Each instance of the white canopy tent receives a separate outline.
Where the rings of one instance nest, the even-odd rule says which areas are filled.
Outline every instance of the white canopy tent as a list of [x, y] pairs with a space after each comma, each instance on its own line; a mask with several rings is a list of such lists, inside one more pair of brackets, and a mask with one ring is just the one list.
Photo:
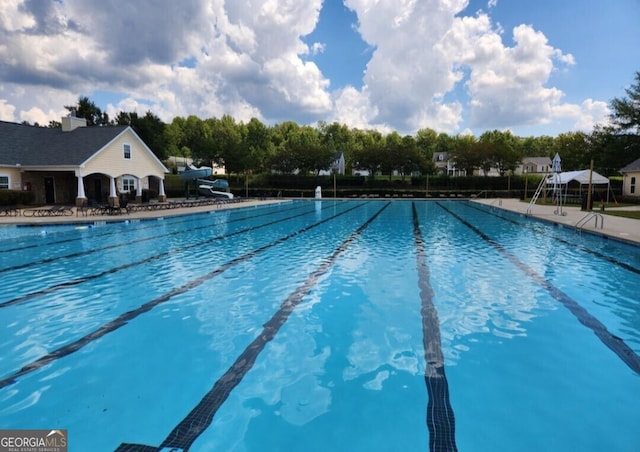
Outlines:
[[[589, 185], [590, 175], [590, 170], [588, 169], [575, 171], [562, 172], [548, 176], [546, 182], [548, 185], [552, 185], [556, 184], [564, 187], [565, 197], [566, 195], [566, 189], [569, 183], [576, 180], [579, 184], [580, 195], [582, 192], [582, 185]], [[610, 182], [608, 178], [601, 175], [594, 171], [591, 174], [591, 185], [607, 185], [607, 202], [608, 200], [610, 186]]]
[[[551, 183], [556, 182], [563, 185], [575, 180], [581, 185], [589, 185], [589, 177], [590, 169], [584, 170], [561, 172], [557, 174], [558, 178], [554, 175], [548, 176], [547, 183]], [[592, 179], [591, 183], [594, 185], [609, 185], [609, 179], [594, 171], [592, 173]]]

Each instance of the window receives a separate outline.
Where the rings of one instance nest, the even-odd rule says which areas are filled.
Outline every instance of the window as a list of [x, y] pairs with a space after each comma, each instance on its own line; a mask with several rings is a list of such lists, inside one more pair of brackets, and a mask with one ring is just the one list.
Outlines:
[[125, 176], [124, 178], [123, 176], [123, 191], [126, 192], [131, 193], [135, 192], [136, 189], [135, 178]]
[[7, 176], [0, 176], [0, 189], [8, 189], [10, 188], [9, 177]]
[[636, 177], [631, 177], [630, 188], [630, 194], [635, 194], [636, 184]]
[[131, 148], [130, 144], [126, 143], [123, 146], [124, 155], [124, 159], [131, 159]]

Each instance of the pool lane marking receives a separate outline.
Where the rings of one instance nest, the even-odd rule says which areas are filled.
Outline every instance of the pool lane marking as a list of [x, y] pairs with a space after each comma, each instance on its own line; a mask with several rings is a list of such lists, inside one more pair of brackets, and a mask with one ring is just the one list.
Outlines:
[[365, 204], [359, 204], [344, 211], [281, 237], [271, 242], [228, 261], [214, 270], [191, 281], [132, 310], [125, 312], [92, 332], [41, 357], [25, 365], [19, 370], [0, 380], [0, 389], [16, 382], [18, 378], [34, 371], [54, 361], [77, 351], [94, 341], [118, 329], [142, 314], [147, 312], [159, 305], [168, 301], [175, 296], [188, 292], [236, 265], [246, 261], [271, 248], [360, 207]]
[[[48, 241], [44, 243], [31, 243], [19, 242], [22, 244], [14, 248], [0, 249], [0, 254], [7, 252], [22, 251], [27, 249], [73, 242], [84, 239], [86, 237], [72, 237], [63, 239]], [[210, 210], [212, 211], [201, 212], [169, 217], [177, 220], [175, 221], [165, 221], [164, 224], [175, 226], [192, 221], [192, 217], [205, 217], [212, 214], [228, 212], [231, 210]], [[291, 204], [291, 208], [249, 216], [232, 220], [229, 223], [262, 217], [277, 212], [285, 212], [288, 210], [296, 210], [301, 208], [301, 205]], [[137, 227], [135, 231], [142, 231], [155, 228], [155, 222], [156, 218], [150, 218], [139, 220], [144, 226]], [[93, 234], [92, 237], [100, 238], [122, 234], [121, 230], [109, 231], [99, 234]], [[41, 228], [46, 229], [47, 226], [58, 227], [64, 227], [64, 224], [55, 224], [51, 225], [43, 224], [35, 224], [37, 225], [18, 226], [22, 227]], [[127, 221], [131, 222], [138, 219], [122, 220], [112, 224], [122, 224]], [[93, 223], [75, 223], [76, 225], [85, 226], [93, 226]], [[183, 217], [191, 217], [189, 220]], [[238, 210], [243, 210], [246, 208], [242, 208]], [[102, 226], [98, 229], [102, 230]], [[197, 227], [196, 230], [202, 227]], [[185, 230], [180, 231], [185, 233]]]
[[457, 451], [455, 439], [455, 416], [450, 403], [448, 383], [446, 378], [440, 331], [440, 324], [437, 311], [433, 303], [434, 293], [430, 281], [430, 274], [426, 254], [426, 246], [420, 228], [418, 213], [414, 201], [412, 205], [413, 223], [413, 231], [416, 250], [416, 256], [418, 275], [418, 284], [420, 289], [423, 341], [426, 365], [425, 372], [425, 381], [428, 392], [428, 402], [426, 419], [429, 433], [429, 447], [431, 452], [453, 452]]
[[75, 286], [88, 281], [129, 268], [147, 263], [165, 257], [182, 252], [186, 250], [208, 244], [214, 241], [221, 240], [238, 235], [256, 230], [295, 218], [311, 214], [316, 211], [308, 211], [292, 216], [275, 220], [270, 222], [207, 239], [201, 242], [177, 248], [146, 258], [142, 260], [125, 264], [91, 275], [81, 277], [55, 285], [8, 300], [0, 303], [0, 309], [24, 302], [40, 296], [55, 292], [55, 291]]
[[288, 297], [274, 314], [263, 326], [261, 333], [248, 345], [231, 366], [215, 383], [211, 389], [192, 410], [172, 431], [157, 449], [150, 446], [124, 443], [119, 446], [116, 452], [132, 451], [154, 451], [170, 450], [187, 451], [193, 443], [210, 425], [217, 411], [226, 400], [231, 392], [241, 381], [253, 366], [258, 356], [269, 342], [273, 339], [295, 309], [311, 291], [321, 277], [326, 274], [338, 258], [348, 247], [391, 203], [387, 203], [364, 223], [348, 236], [329, 257], [325, 258], [317, 269], [309, 274], [308, 278], [292, 293]]
[[585, 308], [546, 279], [539, 275], [535, 270], [524, 263], [511, 253], [507, 249], [461, 217], [438, 202], [437, 205], [453, 216], [466, 226], [472, 230], [492, 246], [534, 281], [545, 289], [555, 299], [566, 307], [577, 319], [582, 324], [592, 330], [602, 343], [615, 353], [631, 370], [640, 376], [640, 357], [625, 343], [623, 339], [611, 333], [602, 322], [588, 312]]
[[471, 203], [465, 204], [466, 206], [477, 210], [488, 215], [491, 215], [518, 226], [523, 227], [532, 231], [536, 234], [543, 235], [571, 247], [575, 247], [588, 254], [590, 254], [622, 268], [633, 273], [640, 274], [640, 268], [637, 268], [627, 263], [620, 261], [613, 257], [604, 254], [586, 247], [580, 244], [574, 243], [551, 234], [547, 234], [537, 230], [525, 224], [495, 213], [489, 210], [482, 209]]
[[[193, 232], [193, 231], [211, 228], [213, 224], [206, 224], [190, 229], [184, 229], [160, 235], [150, 236], [126, 242], [122, 242], [97, 249], [85, 250], [62, 256], [56, 256], [9, 267], [0, 269], [0, 274], [5, 272], [23, 269], [31, 266], [51, 263], [62, 259], [66, 259], [89, 255], [95, 253], [118, 248], [162, 238]], [[248, 219], [263, 217], [272, 214], [271, 213], [264, 213], [253, 217], [234, 219], [226, 223], [231, 223], [241, 221]], [[313, 211], [309, 210], [309, 211], [300, 215], [311, 213]], [[108, 234], [104, 234], [100, 236], [103, 237]], [[329, 208], [330, 206], [325, 207]], [[275, 211], [279, 212], [283, 211]]]

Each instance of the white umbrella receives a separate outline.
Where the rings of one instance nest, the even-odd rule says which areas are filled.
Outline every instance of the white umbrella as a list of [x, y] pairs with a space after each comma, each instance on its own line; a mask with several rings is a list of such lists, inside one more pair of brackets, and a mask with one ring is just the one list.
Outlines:
[[558, 193], [558, 184], [561, 191], [561, 184], [559, 184], [559, 175], [561, 172], [561, 161], [560, 157], [558, 153], [556, 153], [552, 161], [552, 171], [555, 175], [554, 180], [554, 196], [556, 197], [558, 205], [558, 209], [554, 213], [559, 214], [557, 215], [562, 215], [562, 192]]

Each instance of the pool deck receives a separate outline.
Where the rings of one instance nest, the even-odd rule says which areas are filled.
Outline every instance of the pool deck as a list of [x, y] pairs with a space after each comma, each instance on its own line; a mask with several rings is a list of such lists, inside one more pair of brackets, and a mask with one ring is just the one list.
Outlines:
[[[73, 214], [65, 216], [25, 216], [21, 214], [17, 216], [0, 216], [0, 224], [39, 225], [56, 224], [93, 223], [98, 221], [115, 222], [137, 219], [141, 220], [190, 214], [229, 209], [243, 208], [291, 201], [285, 198], [260, 200], [256, 199], [249, 199], [237, 202], [209, 205], [184, 207], [146, 211], [133, 211], [128, 214], [112, 215], [84, 215], [73, 207]], [[640, 246], [640, 220], [630, 219], [605, 214], [598, 218], [598, 224], [596, 229], [595, 218], [592, 218], [583, 225], [582, 230], [590, 233], [631, 243]], [[562, 211], [563, 215], [556, 215], [557, 206], [547, 205], [534, 205], [529, 216], [573, 229], [589, 212], [581, 211], [580, 207], [574, 206], [563, 206]], [[492, 207], [526, 215], [529, 207], [529, 203], [514, 199], [494, 199], [480, 198], [471, 201]], [[640, 206], [615, 208], [621, 210], [635, 210], [640, 211]], [[599, 210], [594, 210], [593, 214], [600, 214]]]
[[[591, 218], [582, 226], [580, 230], [604, 237], [615, 239], [640, 246], [640, 220], [620, 217], [606, 214], [594, 209], [592, 214], [602, 214], [598, 219], [598, 224], [596, 229], [596, 218]], [[582, 211], [579, 206], [562, 206], [562, 216], [556, 213], [557, 209], [556, 205], [534, 205], [529, 215], [534, 218], [577, 230], [576, 225], [592, 212]], [[472, 201], [482, 204], [509, 211], [526, 215], [530, 203], [514, 199], [475, 199]], [[609, 208], [606, 210], [631, 210], [640, 211], [640, 206]]]

